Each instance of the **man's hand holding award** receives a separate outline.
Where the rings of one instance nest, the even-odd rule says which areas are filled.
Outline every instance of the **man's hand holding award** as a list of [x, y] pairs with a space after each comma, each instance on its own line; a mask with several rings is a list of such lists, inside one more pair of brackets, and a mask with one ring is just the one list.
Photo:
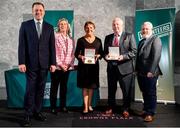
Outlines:
[[120, 55], [119, 48], [120, 47], [109, 47], [109, 53], [106, 58], [108, 60], [119, 60]]

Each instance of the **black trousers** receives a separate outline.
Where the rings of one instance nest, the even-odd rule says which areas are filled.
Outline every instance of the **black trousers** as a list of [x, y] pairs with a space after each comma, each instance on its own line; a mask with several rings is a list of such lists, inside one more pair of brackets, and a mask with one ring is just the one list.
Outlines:
[[123, 112], [125, 110], [129, 111], [128, 110], [130, 107], [131, 102], [133, 99], [132, 92], [133, 94], [134, 78], [134, 74], [131, 73], [131, 74], [124, 75], [120, 74], [118, 67], [119, 66], [112, 66], [111, 69], [108, 69], [107, 78], [108, 76], [108, 102], [109, 108], [114, 108], [116, 104], [115, 98], [117, 89], [117, 82], [119, 82], [122, 92], [123, 96], [123, 107], [122, 105]]
[[64, 72], [61, 70], [57, 70], [53, 73], [51, 73], [51, 84], [50, 95], [50, 99], [51, 109], [56, 109], [57, 95], [59, 85], [60, 83], [60, 95], [59, 93], [60, 99], [60, 107], [66, 107], [66, 101], [67, 89], [67, 85], [69, 73], [69, 71], [65, 72]]
[[26, 89], [25, 93], [24, 102], [25, 113], [28, 117], [29, 116], [33, 115], [33, 113], [39, 113], [41, 111], [42, 105], [44, 94], [45, 85], [47, 77], [48, 70], [46, 69], [41, 69], [34, 71], [27, 69], [26, 76], [26, 81], [27, 79], [26, 85]]

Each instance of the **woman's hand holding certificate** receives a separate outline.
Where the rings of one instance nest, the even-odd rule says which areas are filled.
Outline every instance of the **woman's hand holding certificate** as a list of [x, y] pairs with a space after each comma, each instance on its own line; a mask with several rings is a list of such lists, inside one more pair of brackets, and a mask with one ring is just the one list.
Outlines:
[[85, 59], [84, 63], [87, 64], [95, 64], [95, 49], [91, 49], [85, 48]]

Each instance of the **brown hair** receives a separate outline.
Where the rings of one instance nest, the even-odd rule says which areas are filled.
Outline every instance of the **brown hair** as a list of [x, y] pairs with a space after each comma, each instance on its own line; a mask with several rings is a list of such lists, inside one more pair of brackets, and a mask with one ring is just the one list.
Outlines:
[[86, 21], [84, 26], [84, 30], [86, 26], [90, 24], [91, 26], [92, 24], [95, 30], [95, 24], [91, 21]]
[[32, 8], [36, 5], [42, 5], [43, 9], [44, 8], [44, 4], [40, 2], [35, 2], [32, 4]]

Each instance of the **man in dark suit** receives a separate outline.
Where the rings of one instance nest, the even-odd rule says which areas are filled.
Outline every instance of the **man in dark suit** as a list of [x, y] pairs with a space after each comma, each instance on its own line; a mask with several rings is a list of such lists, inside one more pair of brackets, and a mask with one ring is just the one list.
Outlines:
[[[105, 59], [107, 62], [107, 67], [108, 87], [108, 103], [109, 107], [107, 111], [106, 110], [106, 114], [112, 114], [114, 106], [115, 106], [115, 99], [117, 87], [118, 80], [123, 94], [123, 108], [122, 106], [123, 111], [123, 115], [125, 118], [129, 117], [129, 112], [130, 104], [132, 100], [132, 90], [134, 83], [134, 75], [133, 73], [135, 68], [134, 65], [134, 60], [136, 56], [136, 44], [135, 40], [134, 35], [123, 31], [123, 21], [119, 18], [115, 18], [112, 23], [112, 28], [114, 32], [115, 33], [106, 36], [105, 39], [104, 45]], [[109, 49], [113, 47], [117, 48], [119, 53], [118, 56], [112, 59], [111, 54]]]
[[161, 41], [159, 37], [153, 35], [153, 27], [152, 23], [148, 22], [144, 22], [141, 29], [142, 38], [144, 38], [139, 42], [138, 47], [137, 60], [136, 64], [137, 78], [139, 86], [143, 96], [144, 104], [144, 110], [142, 114], [145, 116], [144, 121], [149, 122], [151, 122], [155, 113], [157, 100], [156, 90], [156, 86], [157, 80], [159, 75], [162, 75], [162, 73], [159, 66], [159, 63], [161, 55], [162, 46]]
[[22, 22], [19, 33], [19, 46], [18, 50], [19, 66], [19, 71], [21, 72], [25, 72], [26, 74], [26, 78], [27, 82], [26, 85], [26, 89], [24, 101], [25, 115], [25, 126], [30, 126], [30, 121], [31, 117], [33, 117], [38, 120], [44, 121], [46, 118], [41, 112], [43, 98], [45, 85], [48, 71], [49, 68], [51, 72], [54, 72], [56, 68], [55, 65], [56, 65], [55, 52], [55, 46], [54, 31], [52, 26], [43, 20], [43, 19], [45, 12], [44, 6], [43, 4], [39, 2], [35, 2], [32, 6], [32, 14], [34, 18], [34, 19], [28, 21]]

